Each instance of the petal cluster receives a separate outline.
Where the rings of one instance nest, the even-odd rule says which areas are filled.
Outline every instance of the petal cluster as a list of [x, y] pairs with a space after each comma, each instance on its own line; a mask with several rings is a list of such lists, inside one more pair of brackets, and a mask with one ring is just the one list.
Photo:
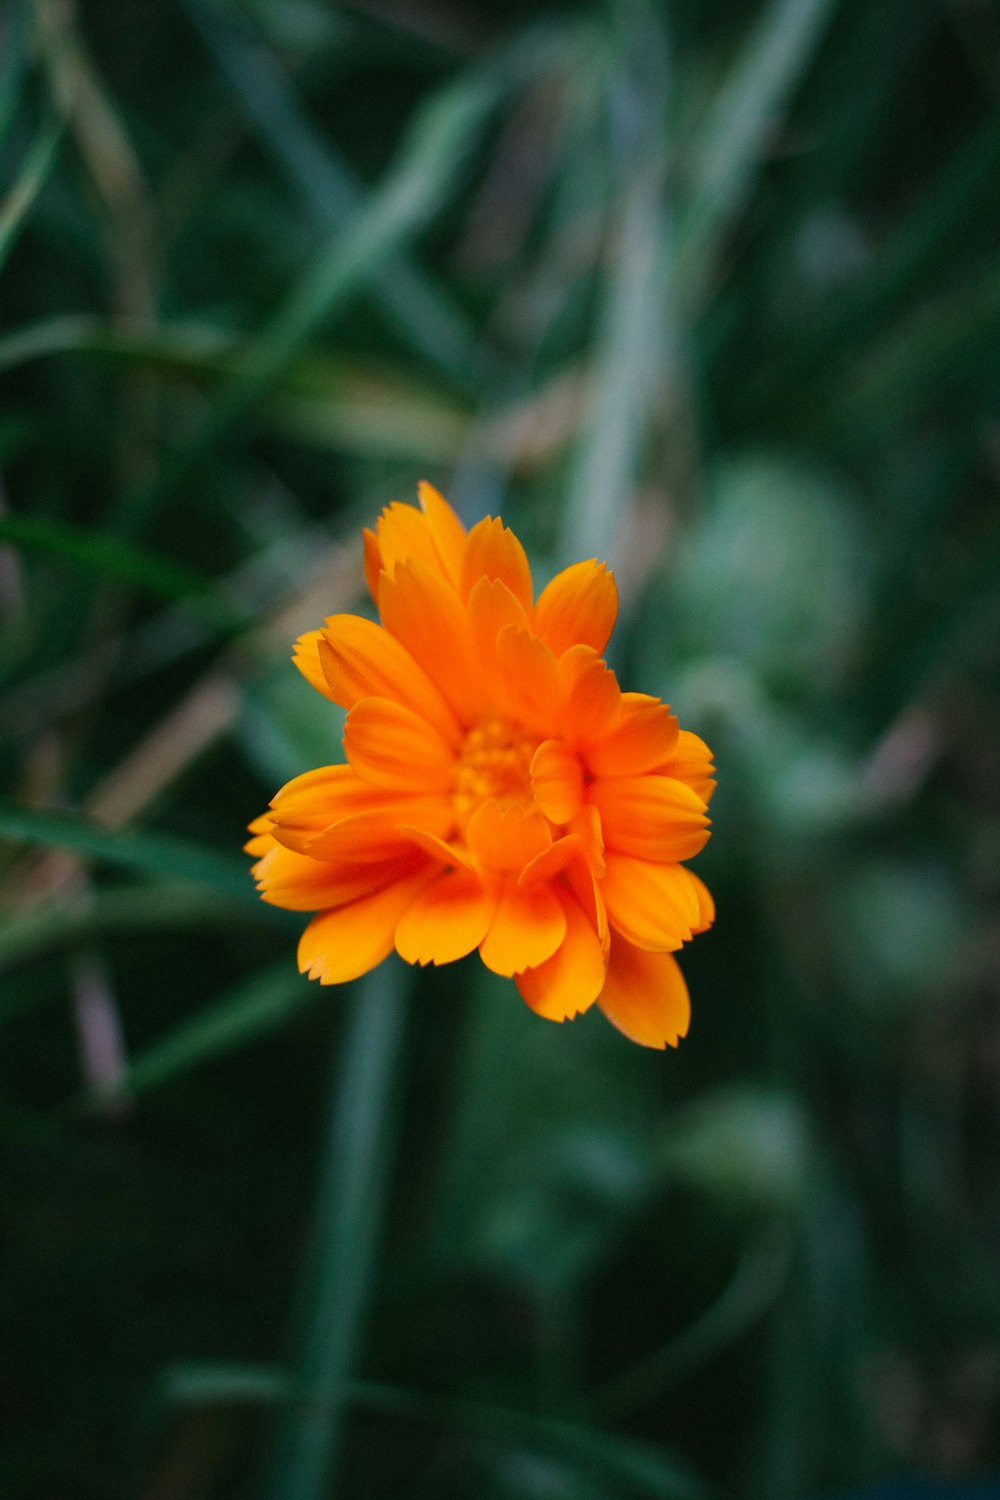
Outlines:
[[524, 547], [499, 519], [487, 518], [467, 532], [441, 494], [423, 483], [418, 507], [392, 503], [365, 537], [366, 577], [382, 623], [338, 614], [296, 642], [294, 662], [315, 689], [347, 710], [344, 763], [309, 771], [288, 783], [252, 827], [253, 872], [265, 901], [314, 914], [299, 942], [299, 968], [326, 985], [353, 980], [395, 950], [411, 964], [444, 964], [477, 950], [490, 970], [513, 978], [526, 1004], [547, 1019], [562, 1021], [597, 1003], [614, 1026], [643, 1046], [675, 1045], [688, 1028], [690, 999], [673, 952], [714, 919], [710, 893], [683, 862], [697, 854], [708, 837], [707, 805], [714, 786], [710, 751], [656, 697], [622, 691], [601, 656], [618, 614], [613, 575], [598, 561], [580, 562], [557, 575], [536, 600]]

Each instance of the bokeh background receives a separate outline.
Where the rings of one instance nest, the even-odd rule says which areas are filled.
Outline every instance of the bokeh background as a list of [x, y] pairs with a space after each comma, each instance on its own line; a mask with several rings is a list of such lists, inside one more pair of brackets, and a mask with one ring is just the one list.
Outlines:
[[[1000, 12], [987, 0], [617, 0], [559, 5], [451, 0], [9, 0], [0, 12], [0, 1151], [4, 1199], [0, 1493], [12, 1500], [322, 1500], [614, 1500], [1000, 1494], [1000, 995], [997, 990], [1000, 275]], [[260, 905], [240, 860], [245, 825], [288, 777], [340, 757], [340, 721], [288, 663], [296, 634], [362, 602], [360, 528], [424, 476], [449, 493], [468, 522], [499, 510], [527, 543], [538, 584], [567, 562], [596, 554], [616, 566], [624, 607], [612, 657], [627, 687], [663, 695], [718, 754], [714, 837], [697, 865], [718, 896], [719, 924], [681, 956], [695, 1004], [689, 1039], [667, 1055], [633, 1048], [597, 1015], [549, 1026], [474, 961], [414, 978], [398, 964], [345, 991], [309, 986], [293, 965], [298, 919]]]

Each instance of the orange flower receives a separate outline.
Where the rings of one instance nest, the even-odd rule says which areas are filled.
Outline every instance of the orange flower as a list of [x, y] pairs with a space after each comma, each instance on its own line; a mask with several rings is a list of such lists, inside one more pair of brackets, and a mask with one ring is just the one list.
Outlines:
[[643, 1046], [675, 1045], [688, 1028], [690, 999], [673, 952], [714, 918], [706, 886], [682, 865], [707, 842], [707, 803], [714, 786], [710, 751], [653, 696], [623, 692], [601, 656], [617, 616], [617, 592], [612, 574], [596, 561], [580, 562], [557, 575], [535, 602], [525, 549], [499, 519], [486, 518], [468, 533], [442, 496], [422, 483], [419, 508], [392, 503], [365, 537], [366, 576], [382, 622], [338, 614], [297, 641], [294, 662], [315, 689], [348, 711], [344, 736], [347, 762], [307, 772], [286, 785], [251, 829], [255, 877], [266, 902], [316, 914], [299, 942], [299, 968], [326, 985], [354, 979], [396, 950], [410, 964], [449, 963], [477, 949], [488, 969], [514, 979], [523, 998], [539, 1015], [561, 1022], [597, 1003], [614, 1026]]

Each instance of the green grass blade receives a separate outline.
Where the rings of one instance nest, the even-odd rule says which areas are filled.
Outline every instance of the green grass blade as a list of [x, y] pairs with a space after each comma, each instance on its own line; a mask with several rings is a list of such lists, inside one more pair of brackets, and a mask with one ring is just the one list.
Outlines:
[[941, 390], [976, 380], [990, 406], [998, 377], [997, 335], [1000, 330], [1000, 268], [991, 260], [967, 276], [962, 286], [918, 307], [908, 318], [891, 326], [885, 336], [852, 365], [848, 379], [837, 369], [838, 378], [816, 388], [809, 407], [800, 409], [806, 432], [831, 431], [848, 444], [881, 440]]
[[[405, 381], [360, 368], [348, 362], [311, 353], [290, 366], [260, 410], [260, 421], [267, 429], [317, 447], [374, 455], [398, 454], [425, 463], [452, 463], [467, 441], [471, 418], [460, 400], [414, 380]], [[239, 339], [233, 331], [202, 325], [165, 325], [130, 328], [86, 318], [64, 318], [30, 325], [0, 338], [0, 374], [32, 360], [71, 352], [151, 367], [213, 388], [232, 381], [239, 367]]]
[[496, 1446], [551, 1456], [593, 1477], [597, 1482], [612, 1485], [615, 1496], [633, 1494], [664, 1500], [705, 1500], [713, 1492], [690, 1470], [657, 1447], [599, 1429], [480, 1402], [431, 1397], [369, 1382], [355, 1382], [350, 1389], [354, 1400], [360, 1407], [440, 1422], [476, 1434]]
[[351, 998], [347, 1032], [339, 1052], [330, 1093], [326, 1141], [321, 1167], [312, 1245], [304, 1280], [300, 1345], [269, 1489], [272, 1500], [325, 1500], [333, 1494], [348, 1395], [347, 1381], [357, 1362], [388, 1191], [392, 1145], [393, 1081], [402, 1040], [410, 973], [395, 961], [384, 964], [357, 986]]
[[125, 540], [51, 518], [0, 515], [0, 539], [59, 557], [92, 570], [117, 576], [156, 596], [175, 602], [206, 589], [208, 582], [192, 570]]
[[0, 375], [22, 364], [37, 358], [89, 348], [102, 326], [100, 320], [85, 316], [72, 315], [56, 317], [37, 322], [8, 333], [0, 341]]
[[651, 397], [658, 384], [665, 288], [655, 251], [662, 243], [665, 221], [654, 176], [636, 179], [629, 188], [622, 216], [619, 254], [608, 283], [596, 358], [591, 416], [580, 444], [564, 520], [561, 553], [566, 561], [574, 557], [611, 558], [639, 470]]
[[662, 132], [666, 104], [665, 81], [669, 75], [666, 41], [652, 12], [636, 10], [636, 19], [644, 21], [642, 55], [622, 57], [613, 74], [608, 112], [633, 117], [628, 138], [616, 141], [618, 165], [629, 170], [616, 218], [616, 253], [607, 278], [597, 337], [590, 417], [580, 443], [563, 524], [561, 554], [566, 561], [579, 557], [609, 558], [614, 554], [624, 515], [638, 479], [651, 409], [664, 396], [665, 366], [671, 355], [666, 274], [669, 223]]
[[[246, 924], [261, 915], [283, 916], [278, 909], [261, 902], [261, 913], [230, 897], [210, 894], [195, 885], [162, 883], [152, 887], [130, 886], [121, 889], [89, 890], [84, 895], [49, 901], [36, 909], [6, 916], [0, 931], [0, 970], [17, 967], [45, 955], [72, 947], [85, 940], [127, 932], [214, 927], [233, 922]], [[0, 1001], [0, 1020], [8, 1013]]]
[[[614, 1493], [640, 1495], [655, 1500], [707, 1500], [712, 1491], [684, 1465], [652, 1445], [567, 1421], [555, 1421], [527, 1412], [474, 1401], [455, 1400], [365, 1380], [349, 1380], [344, 1387], [348, 1401], [358, 1409], [472, 1433], [495, 1446], [543, 1454], [583, 1470], [600, 1482], [617, 1486]], [[158, 1379], [156, 1395], [164, 1405], [211, 1405], [221, 1403], [273, 1403], [288, 1397], [289, 1375], [277, 1366], [187, 1362], [169, 1367]]]
[[150, 595], [179, 605], [215, 634], [228, 635], [245, 628], [256, 621], [228, 604], [208, 580], [187, 567], [141, 546], [114, 535], [72, 525], [59, 519], [43, 517], [0, 516], [0, 541], [5, 541], [56, 557], [92, 572], [121, 580]]
[[[115, 1093], [139, 1094], [166, 1083], [217, 1056], [221, 1056], [272, 1031], [317, 998], [318, 991], [301, 976], [288, 956], [277, 964], [231, 989], [228, 993], [135, 1057], [115, 1085]], [[92, 1090], [83, 1102], [106, 1103], [107, 1093]]]
[[[196, 0], [185, 0], [185, 5], [265, 149], [270, 153], [317, 221], [332, 230], [342, 227], [358, 210], [364, 196], [364, 186], [307, 119], [288, 80], [272, 53], [257, 42], [250, 30]], [[402, 254], [395, 254], [372, 276], [372, 289], [398, 329], [422, 359], [464, 385], [483, 368], [482, 346], [460, 310], [418, 265]]]
[[764, 156], [767, 143], [810, 62], [834, 10], [837, 0], [771, 0], [748, 38], [738, 62], [716, 98], [700, 136], [692, 146], [690, 171], [691, 195], [679, 222], [675, 273], [685, 295], [698, 295], [711, 273], [722, 238], [747, 201]]
[[288, 1375], [281, 1367], [230, 1363], [220, 1364], [187, 1361], [169, 1367], [160, 1374], [156, 1383], [155, 1404], [170, 1407], [177, 1405], [203, 1406], [220, 1403], [272, 1403], [282, 1399], [287, 1393]]
[[6, 263], [29, 216], [31, 209], [54, 166], [62, 134], [61, 122], [53, 121], [45, 126], [38, 134], [17, 177], [0, 204], [0, 273]]
[[0, 15], [0, 146], [4, 142], [14, 119], [22, 96], [27, 59], [27, 39], [28, 7], [26, 3], [8, 5]]
[[499, 68], [465, 75], [433, 96], [421, 109], [404, 142], [396, 164], [344, 231], [336, 233], [293, 289], [278, 312], [247, 351], [232, 385], [210, 411], [188, 447], [167, 465], [152, 487], [125, 499], [121, 521], [129, 529], [137, 528], [166, 495], [190, 476], [234, 423], [269, 391], [306, 344], [393, 253], [426, 226], [448, 198], [481, 128], [501, 97], [507, 82], [507, 70]]
[[156, 833], [127, 830], [111, 830], [74, 813], [26, 808], [6, 798], [0, 798], [0, 840], [31, 846], [64, 848], [97, 862], [137, 869], [167, 878], [190, 881], [251, 902], [260, 902], [245, 864], [212, 849]]

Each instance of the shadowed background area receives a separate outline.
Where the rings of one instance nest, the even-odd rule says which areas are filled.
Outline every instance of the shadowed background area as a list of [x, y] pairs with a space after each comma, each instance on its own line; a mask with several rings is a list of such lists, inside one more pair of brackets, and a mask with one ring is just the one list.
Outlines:
[[[10, 1500], [317, 1500], [331, 1496], [569, 1500], [986, 1496], [1000, 1471], [1000, 998], [997, 989], [1000, 275], [1000, 13], [984, 0], [752, 0], [480, 5], [473, 0], [86, 0], [7, 0], [0, 24], [0, 1149], [4, 1190], [0, 1490]], [[397, 962], [347, 990], [312, 987], [295, 972], [297, 917], [261, 905], [239, 854], [246, 824], [292, 775], [341, 758], [342, 716], [289, 665], [293, 639], [334, 612], [364, 610], [360, 528], [426, 476], [472, 521], [500, 510], [527, 546], [538, 588], [566, 562], [597, 555], [615, 567], [624, 607], [610, 657], [625, 687], [661, 695], [717, 753], [714, 836], [697, 866], [718, 898], [718, 925], [682, 953], [694, 1020], [678, 1052], [634, 1048], [596, 1015], [551, 1026], [474, 960], [414, 976]]]

